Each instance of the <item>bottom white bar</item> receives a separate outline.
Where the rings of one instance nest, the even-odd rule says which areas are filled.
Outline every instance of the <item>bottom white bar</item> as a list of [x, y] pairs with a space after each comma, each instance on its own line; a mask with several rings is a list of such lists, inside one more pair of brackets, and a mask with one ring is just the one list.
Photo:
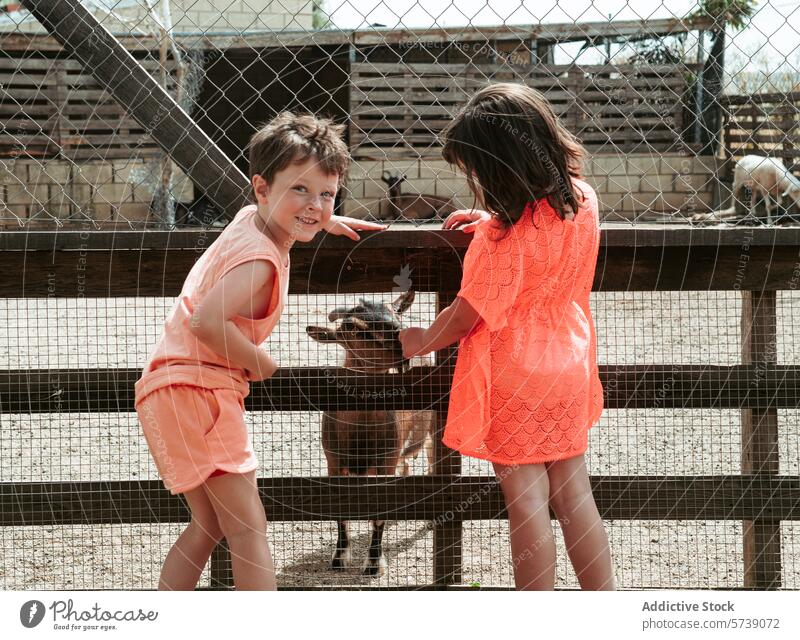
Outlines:
[[320, 638], [366, 633], [382, 638], [428, 638], [439, 632], [448, 637], [460, 632], [471, 638], [490, 638], [508, 632], [531, 637], [538, 633], [586, 632], [591, 637], [687, 637], [691, 634], [704, 638], [758, 637], [768, 638], [799, 637], [798, 592], [663, 591], [578, 592], [438, 592], [426, 591], [390, 592], [300, 591], [269, 593], [257, 592], [146, 592], [142, 591], [0, 592], [0, 634], [5, 638], [99, 636], [140, 640], [148, 634], [192, 634], [204, 640], [216, 634], [229, 639], [233, 634], [257, 631], [265, 637], [275, 637], [275, 633], [320, 634]]

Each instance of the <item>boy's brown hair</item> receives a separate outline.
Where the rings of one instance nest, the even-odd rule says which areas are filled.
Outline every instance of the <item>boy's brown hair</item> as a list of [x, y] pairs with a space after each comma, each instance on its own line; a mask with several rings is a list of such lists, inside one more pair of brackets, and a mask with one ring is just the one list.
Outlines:
[[560, 122], [546, 98], [536, 90], [521, 84], [498, 83], [488, 85], [477, 92], [444, 130], [443, 158], [464, 171], [471, 189], [484, 207], [494, 214], [500, 224], [507, 229], [519, 220], [528, 202], [545, 198], [563, 220], [569, 211], [578, 214], [579, 198], [570, 178], [582, 178], [582, 163], [585, 153], [581, 144]]
[[345, 127], [326, 118], [318, 118], [309, 114], [296, 114], [286, 111], [279, 114], [255, 133], [251, 138], [248, 146], [250, 176], [260, 175], [271, 185], [276, 173], [295, 163], [300, 163], [312, 156], [320, 163], [320, 167], [326, 174], [338, 174], [340, 186], [344, 183], [350, 162], [349, 151], [342, 137]]

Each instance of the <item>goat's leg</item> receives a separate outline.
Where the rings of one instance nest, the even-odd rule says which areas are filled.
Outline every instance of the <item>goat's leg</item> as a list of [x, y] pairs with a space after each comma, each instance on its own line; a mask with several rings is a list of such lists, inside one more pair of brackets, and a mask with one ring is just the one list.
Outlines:
[[427, 475], [433, 475], [434, 455], [434, 444], [432, 436], [429, 432], [425, 438], [424, 449], [427, 460], [427, 467], [426, 471]]
[[[733, 216], [739, 213], [744, 213], [744, 210], [739, 200], [739, 195], [742, 190], [742, 185], [734, 185], [731, 192], [730, 206], [726, 209], [722, 209], [715, 215], [720, 216]], [[700, 221], [712, 216], [715, 214], [707, 215], [709, 214], [698, 213], [693, 216], [694, 221]]]
[[399, 471], [402, 477], [408, 477], [411, 473], [411, 468], [410, 461], [415, 461], [423, 445], [423, 441], [417, 441], [413, 442], [410, 442], [401, 452], [398, 459], [397, 471]]
[[[333, 570], [343, 570], [347, 568], [351, 562], [352, 557], [348, 532], [347, 521], [337, 521], [337, 540], [334, 552], [330, 562], [330, 568]], [[334, 466], [334, 460], [329, 460], [328, 468], [329, 476], [344, 476], [348, 475], [347, 470], [340, 470], [338, 466]]]
[[385, 525], [385, 521], [379, 520], [371, 521], [372, 527], [372, 533], [368, 555], [363, 568], [363, 575], [371, 577], [378, 577], [384, 575], [387, 569], [387, 564], [382, 547], [382, 538]]
[[348, 530], [346, 521], [337, 521], [337, 526], [338, 532], [336, 546], [333, 556], [330, 563], [331, 570], [342, 570], [347, 569], [351, 562], [352, 558]]
[[[373, 577], [384, 576], [387, 570], [387, 562], [383, 552], [382, 543], [385, 521], [381, 520], [371, 520], [372, 532], [368, 555], [363, 566], [363, 575]], [[397, 469], [400, 451], [400, 443], [397, 442], [395, 449], [385, 458], [381, 462], [378, 467], [372, 467], [366, 471], [368, 476], [373, 476], [379, 473], [386, 475], [393, 475]]]
[[769, 191], [766, 191], [764, 195], [765, 205], [766, 219], [766, 223], [771, 226], [772, 222], [772, 197]]

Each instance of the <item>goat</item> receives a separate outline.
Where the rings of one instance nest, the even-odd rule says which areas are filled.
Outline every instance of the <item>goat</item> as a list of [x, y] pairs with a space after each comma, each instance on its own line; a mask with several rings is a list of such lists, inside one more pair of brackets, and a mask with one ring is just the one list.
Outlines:
[[406, 175], [394, 175], [387, 171], [384, 171], [381, 178], [388, 186], [388, 202], [386, 211], [381, 212], [380, 220], [395, 220], [401, 217], [406, 220], [419, 220], [436, 218], [440, 219], [457, 209], [452, 203], [451, 199], [433, 195], [421, 194], [411, 194], [401, 195], [401, 185], [406, 179]]
[[772, 222], [772, 199], [775, 204], [780, 204], [782, 198], [788, 195], [795, 204], [800, 205], [800, 182], [784, 165], [779, 159], [752, 155], [746, 155], [736, 163], [732, 188], [733, 207], [721, 213], [734, 213], [736, 208], [736, 202], [742, 188], [747, 187], [751, 189], [750, 215], [754, 215], [755, 202], [764, 197], [768, 224]]
[[[372, 410], [323, 412], [321, 426], [322, 444], [330, 476], [369, 475], [395, 475], [399, 467], [404, 476], [408, 474], [408, 458], [417, 454], [423, 446], [427, 449], [429, 469], [431, 465], [433, 412]], [[367, 373], [386, 373], [391, 369], [406, 370], [409, 362], [404, 359], [399, 338], [399, 318], [413, 303], [414, 291], [401, 294], [391, 305], [363, 300], [352, 308], [338, 307], [329, 313], [329, 322], [342, 321], [337, 329], [313, 326], [306, 327], [307, 334], [318, 343], [339, 343], [345, 350], [344, 367]], [[386, 566], [382, 543], [385, 521], [372, 521], [372, 533], [368, 555], [363, 568], [363, 575], [378, 576], [385, 574]], [[329, 566], [335, 570], [345, 569], [352, 559], [347, 523], [339, 520], [336, 547]]]

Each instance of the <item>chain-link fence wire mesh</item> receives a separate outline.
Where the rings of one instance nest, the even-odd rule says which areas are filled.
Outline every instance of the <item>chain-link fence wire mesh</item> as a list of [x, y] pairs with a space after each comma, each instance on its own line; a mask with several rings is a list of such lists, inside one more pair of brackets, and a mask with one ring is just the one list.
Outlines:
[[[461, 2], [385, 7], [366, 15], [356, 2], [83, 0], [83, 3], [246, 176], [246, 141], [260, 125], [284, 109], [327, 115], [345, 124], [353, 162], [337, 211], [357, 217], [434, 224], [449, 211], [474, 204], [465, 179], [441, 159], [440, 131], [475, 90], [492, 81], [523, 82], [542, 91], [588, 151], [584, 174], [598, 193], [605, 223], [792, 224], [799, 57], [787, 42], [800, 38], [800, 21], [792, 3], [709, 2], [667, 9], [660, 3], [628, 3], [622, 11], [597, 1], [569, 8], [556, 5], [510, 10]], [[168, 229], [226, 224], [224, 215], [190, 174], [162, 152], [147, 123], [137, 122], [91, 71], [69, 55], [25, 8], [5, 1], [0, 14], [0, 160], [2, 223], [9, 231], [65, 228]], [[67, 368], [142, 368], [175, 298], [19, 298], [3, 298], [2, 368], [13, 371]], [[628, 292], [595, 293], [592, 299], [600, 362], [609, 365], [738, 364], [742, 358], [740, 291]], [[181, 525], [3, 526], [0, 580], [4, 588], [148, 588], [157, 582], [159, 566]], [[107, 412], [0, 415], [0, 481], [13, 483], [158, 479], [134, 414], [117, 413], [111, 402]], [[591, 429], [587, 466], [597, 476], [679, 476], [742, 473], [740, 410], [654, 408], [605, 410], [600, 429]], [[740, 587], [744, 581], [741, 521], [606, 521], [620, 587]], [[390, 522], [385, 533], [386, 575], [367, 579], [358, 570], [333, 574], [327, 566], [337, 534], [332, 522], [271, 522], [268, 529], [282, 586], [416, 586], [433, 580], [433, 532], [422, 519]], [[259, 477], [325, 476], [319, 411], [252, 411], [247, 417], [260, 463]], [[267, 347], [283, 366], [342, 366], [342, 348], [312, 341], [304, 327], [327, 324], [332, 308], [357, 304], [358, 294], [294, 295]], [[506, 520], [476, 520], [463, 523], [462, 583], [504, 587], [514, 583]], [[778, 363], [794, 364], [793, 318], [800, 304], [795, 291], [780, 291], [777, 303]], [[797, 411], [778, 411], [780, 475], [798, 476]], [[783, 588], [797, 588], [799, 571], [796, 522], [780, 522]], [[419, 293], [404, 322], [426, 326], [435, 318], [435, 295]], [[775, 205], [758, 196], [752, 168], [772, 167], [779, 189]], [[770, 156], [778, 163], [749, 165], [745, 182], [732, 198], [736, 163], [748, 155]], [[558, 587], [577, 587], [558, 528]], [[354, 557], [363, 560], [370, 536], [368, 522], [353, 522]], [[464, 458], [464, 475], [492, 475], [490, 465]], [[409, 463], [412, 476], [428, 472], [425, 448]], [[361, 296], [387, 304], [397, 293]]]
[[[475, 90], [491, 81], [523, 82], [543, 92], [565, 124], [588, 148], [585, 175], [601, 196], [604, 220], [624, 222], [739, 219], [751, 217], [790, 222], [795, 211], [798, 55], [791, 43], [796, 36], [796, 13], [791, 3], [712, 0], [668, 9], [656, 2], [631, 3], [612, 11], [599, 2], [569, 9], [558, 6], [505, 10], [468, 3], [409, 4], [403, 11], [383, 7], [361, 16], [355, 3], [217, 1], [91, 0], [83, 4], [122, 43], [241, 170], [247, 173], [245, 145], [255, 129], [283, 109], [310, 111], [345, 122], [354, 164], [339, 206], [360, 217], [428, 219], [473, 202], [465, 180], [441, 159], [438, 133]], [[66, 220], [162, 226], [204, 223], [222, 216], [204, 197], [203, 188], [161, 152], [150, 123], [141, 123], [105, 89], [104, 84], [53, 40], [33, 15], [15, 3], [6, 3], [0, 18], [3, 128], [1, 141], [3, 224], [27, 226]], [[737, 182], [737, 198], [731, 201], [735, 162], [751, 154], [770, 157], [781, 163], [761, 169], [757, 183], [780, 182], [770, 191], [778, 209], [756, 186], [752, 212], [750, 194], [754, 165], [747, 165], [745, 183]]]

